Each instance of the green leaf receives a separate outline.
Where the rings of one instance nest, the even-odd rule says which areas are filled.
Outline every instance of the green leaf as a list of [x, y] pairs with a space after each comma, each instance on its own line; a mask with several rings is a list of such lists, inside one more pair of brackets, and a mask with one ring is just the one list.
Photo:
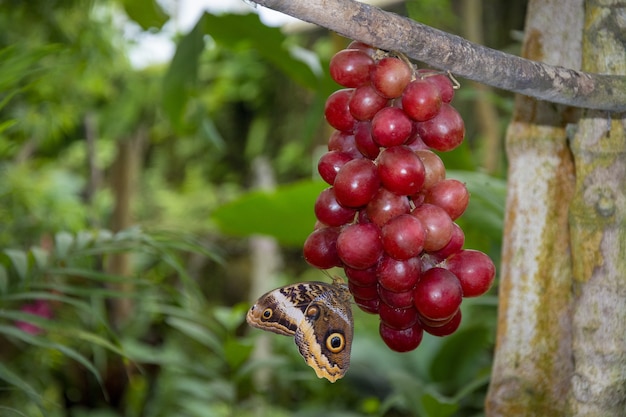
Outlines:
[[43, 269], [48, 265], [48, 261], [49, 255], [47, 251], [39, 247], [32, 247], [29, 252], [29, 254], [33, 266], [38, 269]]
[[214, 15], [205, 13], [201, 20], [204, 22], [205, 33], [209, 35], [218, 43], [230, 48], [237, 48], [243, 45], [253, 49], [278, 69], [303, 86], [315, 90], [319, 85], [319, 80], [310, 67], [292, 54], [286, 43], [286, 37], [279, 28], [269, 27], [262, 23], [257, 14], [228, 14]]
[[220, 340], [204, 327], [196, 323], [186, 320], [173, 317], [170, 317], [165, 320], [169, 325], [202, 344], [221, 356], [224, 354], [224, 349]]
[[474, 228], [487, 235], [493, 239], [498, 241], [502, 238], [506, 193], [506, 183], [504, 180], [478, 172], [449, 170], [446, 175], [449, 178], [453, 178], [465, 183], [470, 193], [470, 199], [469, 206], [459, 220], [463, 229], [466, 224], [470, 228]]
[[189, 96], [197, 84], [199, 60], [200, 55], [205, 48], [204, 35], [205, 37], [203, 19], [201, 18], [193, 29], [181, 39], [163, 80], [163, 98], [162, 105], [173, 127], [178, 130], [182, 129], [183, 123], [182, 118]]
[[459, 407], [458, 403], [454, 402], [453, 401], [431, 393], [426, 393], [421, 397], [421, 402], [427, 416], [432, 417], [446, 417], [450, 416], [456, 412]]
[[74, 242], [74, 238], [71, 233], [65, 232], [60, 232], [55, 235], [55, 253], [58, 258], [63, 259], [67, 257]]
[[162, 28], [165, 23], [169, 20], [169, 16], [163, 10], [156, 0], [123, 0], [123, 6], [127, 14], [130, 18], [141, 26], [143, 30], [147, 30], [151, 28]]
[[6, 293], [8, 289], [9, 281], [8, 273], [6, 269], [3, 265], [0, 265], [0, 294], [6, 294]]
[[14, 270], [20, 280], [24, 280], [27, 276], [28, 272], [28, 258], [26, 253], [22, 251], [18, 250], [10, 249], [6, 249], [3, 251], [9, 260], [13, 270]]
[[18, 375], [5, 366], [1, 361], [0, 363], [0, 380], [3, 380], [19, 389], [28, 395], [30, 399], [35, 401], [39, 407], [42, 405], [42, 397], [25, 381]]
[[22, 340], [24, 342], [32, 345], [59, 351], [69, 358], [73, 359], [82, 365], [91, 372], [99, 383], [102, 383], [100, 374], [93, 364], [86, 358], [74, 349], [56, 342], [52, 342], [43, 337], [33, 336], [15, 327], [3, 325], [0, 325], [0, 333], [1, 333], [7, 336]]
[[480, 358], [488, 344], [489, 336], [489, 330], [486, 326], [478, 325], [462, 328], [444, 339], [439, 350], [432, 360], [430, 366], [430, 373], [434, 381], [439, 382], [462, 381], [472, 377], [467, 374], [473, 374], [476, 368], [482, 366]]
[[318, 194], [329, 185], [319, 181], [304, 181], [282, 186], [273, 191], [256, 191], [248, 193], [237, 199], [220, 207], [212, 213], [211, 218], [218, 226], [223, 233], [235, 236], [246, 237], [257, 234], [275, 237], [282, 244], [294, 246], [301, 246], [307, 237], [313, 230], [315, 222], [315, 217], [313, 208]]

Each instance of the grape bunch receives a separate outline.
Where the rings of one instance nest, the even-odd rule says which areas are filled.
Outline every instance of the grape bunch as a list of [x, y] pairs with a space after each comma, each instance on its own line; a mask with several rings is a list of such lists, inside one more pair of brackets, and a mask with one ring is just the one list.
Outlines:
[[334, 55], [329, 66], [331, 77], [344, 88], [330, 94], [325, 105], [325, 120], [335, 129], [329, 138], [328, 151], [319, 159], [318, 172], [330, 186], [321, 192], [315, 204], [316, 226], [305, 242], [303, 251], [306, 262], [319, 269], [343, 268], [356, 304], [363, 310], [380, 316], [380, 336], [391, 349], [401, 352], [413, 350], [420, 344], [424, 331], [437, 336], [445, 336], [455, 332], [461, 321], [461, 304], [463, 297], [474, 297], [484, 294], [492, 285], [495, 275], [495, 266], [489, 257], [480, 251], [464, 249], [464, 233], [454, 220], [463, 214], [469, 202], [469, 194], [464, 184], [454, 179], [447, 179], [443, 162], [434, 151], [449, 151], [460, 145], [464, 138], [465, 131], [463, 119], [450, 103], [454, 95], [454, 86], [449, 76], [433, 70], [417, 69], [406, 58], [386, 53], [354, 40], [348, 47]]

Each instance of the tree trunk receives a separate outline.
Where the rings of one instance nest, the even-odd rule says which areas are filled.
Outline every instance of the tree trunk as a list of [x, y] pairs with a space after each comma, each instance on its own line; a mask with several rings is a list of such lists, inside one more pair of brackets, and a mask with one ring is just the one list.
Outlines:
[[[571, 291], [572, 279], [568, 224], [568, 204], [574, 191], [574, 168], [567, 142], [566, 124], [576, 121], [577, 111], [518, 95], [512, 121], [507, 132], [506, 143], [509, 162], [508, 191], [500, 282], [500, 301], [496, 350], [491, 383], [486, 402], [486, 415], [491, 416], [565, 416], [573, 366], [571, 358]], [[580, 51], [583, 15], [582, 0], [570, 1], [567, 8], [559, 0], [539, 1], [531, 1], [528, 7], [523, 54], [526, 58], [576, 69], [580, 67]]]
[[[112, 166], [111, 185], [115, 201], [111, 221], [111, 229], [115, 232], [129, 228], [133, 225], [132, 210], [132, 204], [137, 178], [139, 174], [139, 166], [141, 159], [141, 149], [146, 140], [147, 130], [140, 126], [132, 137], [118, 142], [116, 159]], [[111, 300], [110, 311], [112, 321], [118, 326], [123, 324], [127, 318], [132, 315], [133, 305], [131, 298], [119, 298]], [[106, 268], [109, 273], [122, 276], [128, 276], [132, 273], [129, 253], [123, 252], [110, 255]], [[118, 284], [118, 289], [129, 294], [132, 290], [132, 284]]]
[[[624, 114], [611, 115], [604, 112], [586, 111], [578, 126], [572, 145], [576, 171], [576, 190], [570, 212], [574, 280], [573, 345], [574, 374], [570, 399], [571, 415], [590, 417], [614, 417], [626, 415], [626, 198], [626, 143]], [[600, 2], [586, 1], [585, 29], [583, 44], [583, 70], [611, 74], [626, 75], [626, 30], [623, 18], [626, 8], [615, 0]]]

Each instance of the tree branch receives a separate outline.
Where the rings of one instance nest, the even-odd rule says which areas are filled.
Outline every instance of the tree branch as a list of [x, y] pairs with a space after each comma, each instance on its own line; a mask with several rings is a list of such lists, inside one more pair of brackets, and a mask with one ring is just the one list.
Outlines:
[[384, 50], [400, 52], [416, 60], [465, 78], [495, 87], [529, 96], [537, 99], [571, 106], [616, 112], [626, 112], [626, 76], [592, 74], [557, 66], [553, 66], [511, 55], [472, 43], [460, 37], [427, 26], [407, 18], [352, 0], [252, 0], [257, 4], [332, 30], [348, 38], [361, 41]]

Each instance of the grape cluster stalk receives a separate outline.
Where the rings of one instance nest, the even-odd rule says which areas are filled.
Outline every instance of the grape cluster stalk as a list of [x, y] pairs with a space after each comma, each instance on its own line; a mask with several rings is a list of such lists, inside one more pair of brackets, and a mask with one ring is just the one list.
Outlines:
[[319, 174], [330, 186], [321, 192], [314, 206], [317, 223], [304, 244], [303, 253], [308, 264], [320, 269], [343, 268], [356, 304], [364, 311], [380, 316], [380, 336], [390, 349], [400, 352], [411, 351], [418, 347], [425, 332], [438, 336], [451, 335], [461, 323], [461, 303], [463, 298], [480, 296], [489, 290], [495, 278], [495, 267], [488, 255], [476, 250], [464, 249], [464, 233], [454, 220], [463, 214], [469, 202], [469, 191], [461, 181], [446, 178], [445, 165], [435, 151], [450, 151], [462, 143], [465, 133], [464, 120], [451, 104], [455, 90], [450, 77], [438, 71], [415, 68], [408, 59], [382, 51], [354, 40], [348, 47], [334, 55], [329, 64], [330, 76], [342, 87], [327, 98], [324, 111], [326, 122], [335, 129], [328, 140], [328, 152], [321, 157], [318, 164]]

